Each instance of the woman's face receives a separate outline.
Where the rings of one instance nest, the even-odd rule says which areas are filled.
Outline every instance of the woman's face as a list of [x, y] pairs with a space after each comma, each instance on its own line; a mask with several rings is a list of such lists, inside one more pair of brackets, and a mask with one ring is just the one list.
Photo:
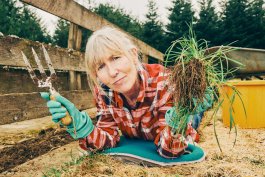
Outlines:
[[137, 56], [138, 56], [136, 51], [134, 51], [133, 54], [132, 58], [129, 58], [124, 55], [116, 55], [118, 56], [112, 55], [103, 59], [103, 63], [100, 63], [96, 69], [97, 78], [104, 84], [115, 91], [119, 92], [123, 94], [132, 94], [130, 93], [134, 91], [134, 86], [137, 80], [138, 76], [136, 67], [137, 59], [138, 61]]

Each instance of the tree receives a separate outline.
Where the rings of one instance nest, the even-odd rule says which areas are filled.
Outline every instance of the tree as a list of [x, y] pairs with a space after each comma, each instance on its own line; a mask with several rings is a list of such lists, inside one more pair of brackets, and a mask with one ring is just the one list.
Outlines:
[[249, 7], [247, 10], [247, 11], [249, 26], [247, 33], [248, 36], [250, 36], [248, 41], [247, 42], [248, 47], [265, 49], [265, 10], [263, 9], [264, 1], [262, 0], [256, 0], [251, 2]]
[[222, 43], [226, 45], [231, 43], [235, 46], [244, 47], [249, 47], [248, 42], [251, 38], [248, 34], [248, 32], [250, 28], [250, 24], [249, 17], [247, 13], [247, 9], [249, 5], [247, 0], [228, 0], [224, 5], [224, 10], [222, 20]]
[[171, 8], [167, 9], [171, 12], [169, 16], [169, 22], [167, 26], [167, 38], [168, 38], [167, 42], [170, 43], [170, 42], [186, 35], [188, 35], [189, 31], [189, 25], [192, 24], [194, 17], [194, 12], [191, 8], [191, 2], [187, 0], [173, 0], [173, 8]]
[[40, 18], [37, 17], [35, 13], [29, 10], [25, 5], [21, 7], [16, 6], [16, 0], [1, 0], [0, 9], [0, 31], [6, 35], [11, 34], [15, 35], [32, 40], [43, 42], [50, 42], [51, 40], [50, 36], [49, 35], [43, 26], [41, 22]]
[[66, 21], [62, 19], [59, 19], [57, 23], [55, 31], [53, 37], [53, 43], [61, 47], [66, 48], [67, 48], [68, 44], [69, 25], [70, 24]]
[[143, 37], [144, 41], [153, 47], [161, 51], [165, 51], [165, 45], [163, 45], [164, 37], [164, 33], [162, 27], [162, 23], [157, 19], [159, 18], [157, 12], [158, 9], [154, 0], [149, 0], [148, 3], [148, 12], [146, 15], [146, 20], [143, 26]]
[[[55, 32], [53, 36], [53, 44], [57, 45], [61, 47], [66, 48], [68, 47], [68, 41], [69, 31], [70, 23], [65, 20], [61, 19], [59, 20], [58, 21], [56, 27]], [[85, 51], [85, 48], [88, 37], [93, 33], [91, 31], [84, 28], [80, 27], [82, 31], [82, 38], [81, 47], [80, 51]]]
[[36, 14], [32, 12], [25, 6], [22, 9], [21, 22], [19, 28], [21, 29], [19, 34], [18, 35], [25, 38], [36, 41], [44, 42], [48, 43], [51, 42], [51, 37], [43, 26], [41, 21], [40, 18], [38, 18]]
[[[121, 28], [135, 36], [135, 37], [140, 38], [142, 37], [142, 29], [141, 25], [137, 20], [132, 18], [130, 15], [126, 14], [123, 10], [119, 8], [115, 8], [115, 7], [108, 4], [99, 4], [99, 5], [93, 8], [92, 11], [100, 15], [112, 23], [115, 24]], [[54, 36], [53, 35], [54, 40], [54, 44], [55, 44], [62, 47], [67, 48], [68, 40], [69, 27], [69, 23], [63, 20], [59, 20], [57, 24], [57, 25]], [[84, 28], [81, 28], [82, 32], [82, 38], [81, 51], [85, 51], [85, 48], [87, 40], [92, 33], [91, 31]]]
[[19, 12], [21, 8], [15, 7], [15, 2], [11, 0], [12, 1], [6, 0], [2, 0], [2, 1], [0, 4], [0, 31], [5, 34], [18, 34], [20, 30], [19, 30], [17, 22], [20, 19], [18, 11]]
[[212, 4], [212, 0], [201, 0], [200, 3], [201, 9], [199, 14], [199, 18], [197, 22], [194, 27], [195, 29], [196, 35], [198, 39], [204, 39], [210, 42], [209, 45], [210, 46], [218, 45], [221, 37], [220, 24], [221, 23], [217, 14], [216, 13], [214, 8]]
[[143, 39], [142, 34], [142, 25], [139, 21], [128, 14], [122, 9], [121, 8], [117, 8], [109, 4], [99, 4], [98, 6], [93, 9], [93, 11], [109, 21], [114, 24], [118, 26], [132, 35], [138, 38], [139, 39]]
[[84, 51], [85, 51], [87, 41], [90, 36], [91, 36], [92, 33], [93, 32], [84, 28], [81, 28], [82, 32], [82, 38], [81, 49], [79, 50]]

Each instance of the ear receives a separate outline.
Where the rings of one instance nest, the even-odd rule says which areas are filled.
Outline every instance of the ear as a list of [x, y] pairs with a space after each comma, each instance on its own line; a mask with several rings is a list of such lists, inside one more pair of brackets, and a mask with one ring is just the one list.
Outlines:
[[136, 65], [139, 61], [138, 58], [138, 49], [137, 48], [133, 48], [131, 49], [133, 57], [133, 61]]

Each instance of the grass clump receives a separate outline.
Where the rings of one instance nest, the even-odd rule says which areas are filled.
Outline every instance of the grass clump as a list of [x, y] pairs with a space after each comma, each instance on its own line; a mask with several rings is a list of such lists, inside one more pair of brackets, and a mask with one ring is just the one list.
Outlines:
[[[172, 74], [169, 79], [169, 84], [171, 87], [176, 115], [171, 118], [172, 132], [185, 135], [187, 125], [191, 120], [191, 116], [199, 113], [209, 107], [215, 102], [215, 105], [212, 118], [215, 116], [223, 101], [219, 96], [223, 86], [227, 86], [233, 89], [234, 93], [229, 99], [230, 101], [230, 112], [233, 112], [232, 105], [237, 94], [241, 98], [239, 93], [234, 86], [228, 84], [227, 80], [232, 77], [234, 72], [244, 65], [233, 59], [227, 57], [227, 53], [237, 49], [234, 47], [224, 46], [220, 46], [214, 50], [209, 49], [208, 46], [207, 41], [203, 40], [197, 40], [192, 28], [190, 26], [189, 36], [181, 38], [173, 42], [166, 52], [165, 66], [171, 65]], [[230, 115], [230, 131], [234, 125], [234, 119], [232, 113]], [[228, 63], [233, 63], [240, 67], [230, 68]], [[214, 130], [220, 150], [222, 151], [217, 137], [216, 131], [214, 126]], [[214, 125], [216, 120], [214, 118]]]

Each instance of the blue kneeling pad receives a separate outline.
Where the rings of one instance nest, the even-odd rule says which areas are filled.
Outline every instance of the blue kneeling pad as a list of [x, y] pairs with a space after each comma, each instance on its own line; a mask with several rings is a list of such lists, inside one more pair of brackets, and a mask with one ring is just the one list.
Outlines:
[[190, 153], [186, 153], [176, 158], [165, 158], [160, 156], [156, 150], [157, 149], [153, 141], [147, 141], [139, 139], [129, 139], [122, 136], [119, 143], [117, 147], [104, 150], [102, 153], [116, 156], [124, 160], [129, 161], [130, 161], [142, 164], [149, 166], [165, 166], [178, 165], [198, 162], [203, 161], [205, 158], [205, 154], [203, 150], [199, 147], [194, 145], [189, 144], [185, 151], [189, 152]]

